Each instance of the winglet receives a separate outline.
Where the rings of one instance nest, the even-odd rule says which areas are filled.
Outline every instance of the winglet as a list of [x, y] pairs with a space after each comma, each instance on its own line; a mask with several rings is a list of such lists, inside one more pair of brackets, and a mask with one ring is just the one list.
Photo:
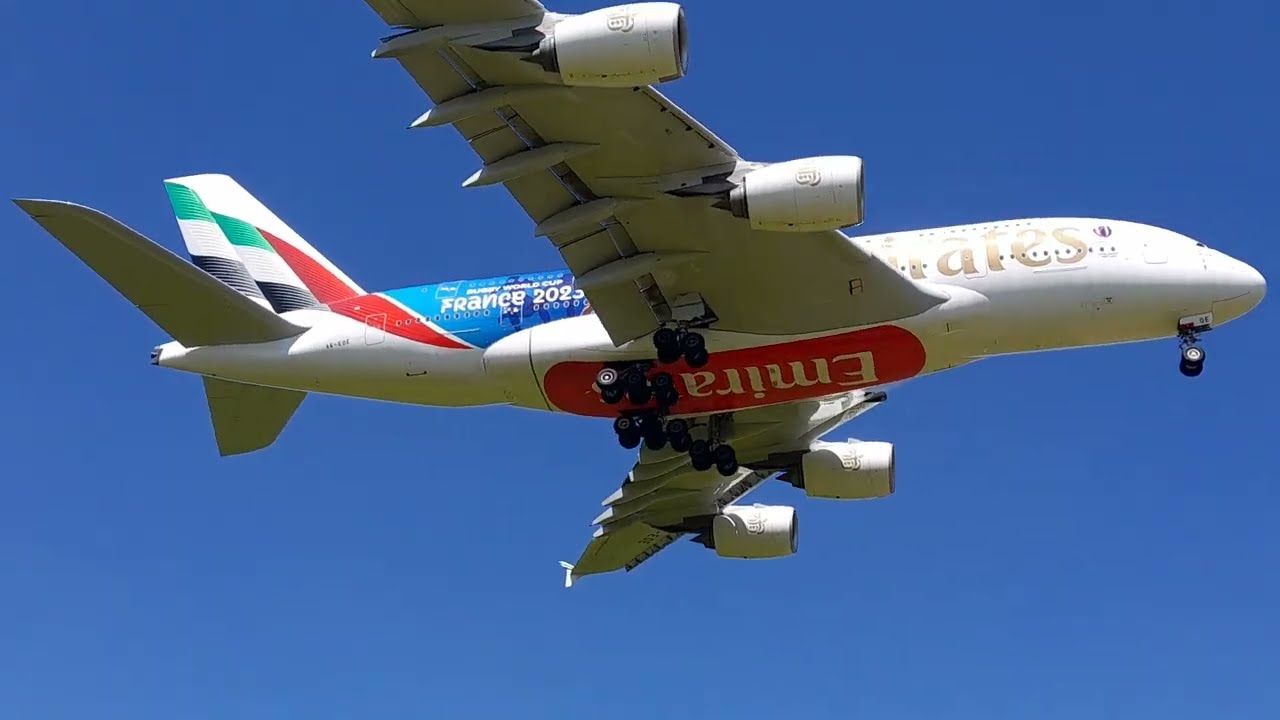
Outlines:
[[560, 561], [559, 564], [565, 571], [565, 588], [571, 588], [575, 577], [573, 573], [574, 565], [564, 561]]

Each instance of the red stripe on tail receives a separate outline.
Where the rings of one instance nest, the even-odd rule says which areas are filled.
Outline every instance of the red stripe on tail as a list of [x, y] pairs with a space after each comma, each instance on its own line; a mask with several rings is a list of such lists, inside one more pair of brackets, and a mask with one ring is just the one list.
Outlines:
[[256, 228], [317, 299], [320, 303], [329, 304], [355, 297], [361, 293], [335, 275], [328, 269], [311, 257], [289, 243], [260, 228]]

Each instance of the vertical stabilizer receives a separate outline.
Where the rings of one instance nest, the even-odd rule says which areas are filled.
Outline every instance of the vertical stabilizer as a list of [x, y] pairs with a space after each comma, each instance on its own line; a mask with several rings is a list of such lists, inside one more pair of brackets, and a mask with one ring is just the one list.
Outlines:
[[170, 179], [165, 181], [192, 257], [198, 249], [205, 253], [214, 243], [210, 237], [226, 241], [264, 297], [277, 312], [316, 307], [364, 294], [362, 289], [228, 175], [205, 174]]

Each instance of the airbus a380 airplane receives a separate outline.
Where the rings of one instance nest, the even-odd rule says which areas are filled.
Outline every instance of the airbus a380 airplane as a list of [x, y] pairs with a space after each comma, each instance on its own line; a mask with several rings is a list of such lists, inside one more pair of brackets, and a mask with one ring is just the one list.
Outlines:
[[583, 575], [633, 568], [685, 534], [727, 557], [776, 558], [796, 551], [797, 517], [792, 507], [735, 504], [775, 474], [815, 498], [862, 499], [885, 497], [895, 489], [894, 446], [883, 442], [825, 442], [818, 439], [884, 400], [886, 385], [998, 355], [1162, 338], [1178, 340], [1182, 373], [1197, 376], [1205, 363], [1199, 335], [1249, 312], [1266, 293], [1263, 276], [1246, 264], [1175, 232], [1133, 222], [1080, 218], [1028, 219], [851, 238], [838, 230], [863, 222], [863, 164], [858, 157], [830, 156], [772, 164], [750, 162], [649, 86], [684, 75], [686, 31], [682, 9], [671, 3], [641, 3], [572, 16], [553, 14], [531, 0], [368, 0], [395, 32], [373, 54], [398, 60], [436, 104], [412, 126], [454, 125], [484, 162], [463, 186], [503, 184], [562, 255], [569, 269], [367, 293], [228, 176], [206, 174], [165, 182], [193, 266], [97, 210], [54, 200], [17, 200], [20, 207], [174, 338], [152, 351], [152, 363], [202, 375], [220, 452], [244, 453], [272, 444], [308, 391], [433, 406], [505, 405], [611, 418], [621, 445], [641, 452], [621, 487], [604, 501], [594, 537], [576, 565], [566, 564], [566, 584]]

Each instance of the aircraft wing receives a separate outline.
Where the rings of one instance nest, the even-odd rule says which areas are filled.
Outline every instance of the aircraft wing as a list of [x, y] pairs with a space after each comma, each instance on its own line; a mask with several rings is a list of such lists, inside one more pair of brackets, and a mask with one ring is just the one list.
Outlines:
[[920, 313], [946, 298], [914, 282], [841, 232], [765, 232], [715, 206], [713, 192], [728, 191], [727, 176], [759, 165], [743, 161], [733, 148], [653, 88], [566, 88], [558, 76], [525, 59], [549, 24], [560, 17], [527, 0], [367, 0], [385, 21], [402, 31], [384, 40], [373, 57], [396, 59], [436, 104], [412, 126], [453, 125], [478, 155], [482, 165], [463, 185], [503, 184], [562, 255], [615, 345], [643, 336], [689, 307], [706, 308], [717, 329], [770, 335], [810, 333], [894, 320]]
[[[728, 505], [735, 503], [778, 472], [785, 472], [814, 440], [880, 404], [887, 396], [884, 391], [857, 391], [823, 399], [768, 407], [735, 413], [729, 426], [717, 428], [722, 438], [733, 443], [742, 467], [735, 476], [723, 477], [715, 472], [697, 472], [690, 467], [688, 455], [667, 448], [657, 451], [642, 449], [638, 460], [620, 487], [601, 504], [606, 508], [592, 523], [597, 526], [591, 541], [576, 563], [561, 562], [566, 571], [566, 588], [582, 576], [622, 570], [630, 571], [686, 535], [692, 535], [695, 541], [706, 543], [702, 524]], [[709, 417], [695, 422], [712, 422]]]

